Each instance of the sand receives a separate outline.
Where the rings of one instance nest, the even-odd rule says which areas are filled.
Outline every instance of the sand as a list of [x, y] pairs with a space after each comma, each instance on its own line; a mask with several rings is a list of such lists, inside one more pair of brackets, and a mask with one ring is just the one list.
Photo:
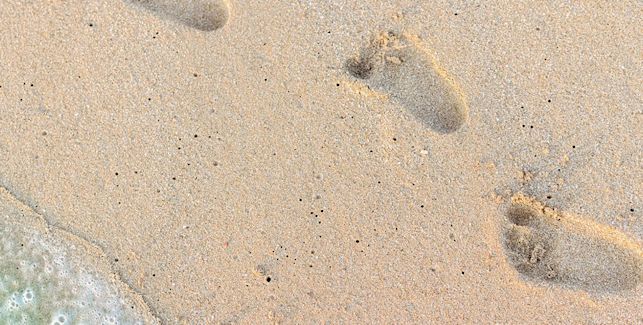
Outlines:
[[[643, 230], [641, 197], [642, 169], [641, 5], [638, 1], [591, 2], [337, 1], [271, 1], [199, 0], [179, 4], [167, 0], [71, 1], [8, 1], [0, 2], [0, 226], [58, 243], [55, 250], [33, 250], [68, 256], [105, 284], [107, 296], [120, 295], [146, 323], [182, 324], [275, 323], [643, 323]], [[39, 285], [31, 282], [14, 287], [23, 289]], [[13, 293], [0, 289], [2, 300]], [[78, 287], [80, 280], [65, 276]]]

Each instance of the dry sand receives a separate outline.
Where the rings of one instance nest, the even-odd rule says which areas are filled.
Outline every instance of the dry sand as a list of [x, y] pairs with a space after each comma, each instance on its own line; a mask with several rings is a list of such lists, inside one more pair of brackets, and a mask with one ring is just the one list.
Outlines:
[[[641, 197], [642, 169], [642, 8], [640, 1], [569, 2], [549, 1], [267, 1], [204, 0], [34, 1], [4, 0], [0, 4], [0, 223], [5, 234], [0, 259], [0, 318], [32, 311], [34, 305], [47, 304], [48, 290], [14, 307], [9, 299], [49, 280], [45, 277], [12, 279], [17, 256], [60, 255], [74, 261], [72, 269], [88, 270], [105, 289], [89, 291], [96, 301], [119, 294], [123, 301], [103, 307], [106, 320], [201, 324], [236, 323], [643, 323], [643, 227]], [[35, 248], [24, 255], [13, 254], [17, 242], [29, 235]], [[60, 277], [82, 292], [86, 284], [69, 272]], [[79, 312], [58, 308], [74, 323]]]

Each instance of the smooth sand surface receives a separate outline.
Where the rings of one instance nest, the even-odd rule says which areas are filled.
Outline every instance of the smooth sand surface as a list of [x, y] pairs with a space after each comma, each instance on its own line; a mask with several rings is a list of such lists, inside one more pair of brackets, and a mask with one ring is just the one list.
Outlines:
[[642, 180], [642, 7], [639, 1], [590, 2], [348, 1], [272, 1], [198, 0], [182, 6], [167, 0], [67, 1], [7, 1], [0, 1], [0, 181], [3, 206], [22, 206], [23, 213], [0, 212], [18, 225], [22, 214], [37, 215], [51, 231], [67, 234], [97, 251], [88, 260], [131, 300], [141, 299], [156, 321], [169, 324], [294, 323], [643, 323], [641, 184]]

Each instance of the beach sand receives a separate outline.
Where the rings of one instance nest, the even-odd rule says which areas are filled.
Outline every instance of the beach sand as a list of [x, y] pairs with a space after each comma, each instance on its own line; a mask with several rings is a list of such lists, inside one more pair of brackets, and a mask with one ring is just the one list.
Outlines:
[[[65, 313], [64, 323], [75, 323], [82, 313], [56, 305], [51, 315], [30, 314], [35, 305], [47, 303], [48, 290], [15, 306], [9, 300], [41, 285], [26, 272], [21, 281], [11, 278], [19, 238], [39, 238], [29, 256], [64, 256], [102, 284], [89, 306], [105, 297], [122, 301], [101, 308], [104, 321], [180, 324], [331, 323], [614, 323], [643, 323], [642, 180], [642, 8], [639, 1], [575, 2], [364, 1], [262, 1], [210, 0], [26, 1], [0, 1], [0, 228], [16, 236], [3, 237], [0, 286], [0, 318], [25, 313], [42, 321]], [[58, 280], [75, 288], [87, 288], [79, 273], [68, 272]]]

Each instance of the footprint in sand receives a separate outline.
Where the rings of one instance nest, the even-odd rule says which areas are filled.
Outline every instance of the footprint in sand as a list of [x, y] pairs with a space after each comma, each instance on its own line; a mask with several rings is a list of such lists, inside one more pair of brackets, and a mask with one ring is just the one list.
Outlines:
[[431, 54], [422, 48], [421, 42], [417, 36], [405, 33], [386, 32], [378, 34], [367, 47], [362, 48], [358, 56], [348, 59], [345, 66], [347, 71], [353, 76], [361, 80], [373, 89], [387, 93], [392, 99], [400, 104], [419, 120], [432, 129], [441, 133], [450, 133], [459, 129], [468, 120], [468, 109], [464, 95], [453, 78], [448, 75], [446, 71], [439, 66]]
[[124, 0], [127, 2], [146, 9], [161, 17], [167, 18], [178, 22], [193, 28], [204, 31], [214, 31], [224, 26], [228, 20], [230, 13], [230, 8], [227, 0], [191, 0], [187, 1], [169, 0]]
[[504, 243], [509, 262], [523, 275], [533, 281], [561, 284], [573, 288], [596, 292], [611, 292], [635, 288], [643, 279], [643, 252], [640, 245], [616, 229], [571, 215], [560, 213], [531, 198], [521, 195], [512, 197], [512, 203], [507, 213], [508, 222], [504, 232]]

